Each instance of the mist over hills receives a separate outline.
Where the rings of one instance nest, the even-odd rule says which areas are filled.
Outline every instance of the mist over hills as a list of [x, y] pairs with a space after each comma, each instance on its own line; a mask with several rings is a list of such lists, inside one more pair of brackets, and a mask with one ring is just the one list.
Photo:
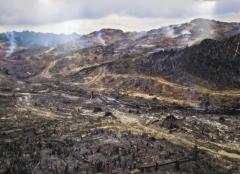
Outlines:
[[[96, 31], [86, 35], [73, 34], [69, 35], [61, 34], [60, 35], [48, 33], [39, 33], [26, 31], [22, 32], [8, 32], [14, 34], [16, 45], [21, 46], [28, 48], [45, 47], [54, 47], [61, 46], [73, 50], [100, 45], [105, 46], [110, 46], [119, 51], [123, 51], [128, 49], [131, 52], [155, 52], [166, 49], [179, 49], [199, 43], [204, 39], [210, 39], [221, 40], [239, 33], [240, 32], [239, 28], [240, 24], [238, 23], [229, 23], [210, 20], [200, 18], [193, 20], [188, 23], [174, 25], [163, 27], [149, 31], [141, 32], [124, 32], [120, 30], [114, 29], [103, 29], [99, 31]], [[8, 41], [7, 34], [9, 33], [2, 33], [0, 36], [0, 40], [4, 41]]]
[[45, 47], [55, 47], [60, 44], [64, 44], [64, 43], [72, 41], [80, 38], [80, 35], [76, 34], [67, 35], [65, 34], [60, 34], [44, 33], [28, 31], [19, 32], [11, 31], [13, 32], [4, 33], [0, 34], [0, 40], [4, 41], [9, 40], [8, 35], [11, 34], [13, 35], [10, 37], [14, 37], [14, 41], [16, 45], [28, 48]]

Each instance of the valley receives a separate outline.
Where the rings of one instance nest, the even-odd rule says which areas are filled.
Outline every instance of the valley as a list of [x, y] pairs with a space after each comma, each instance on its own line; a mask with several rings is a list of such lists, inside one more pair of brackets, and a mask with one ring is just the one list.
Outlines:
[[[35, 174], [50, 173], [54, 174], [61, 173], [68, 174], [121, 173], [198, 174], [208, 173], [215, 174], [238, 174], [240, 169], [240, 118], [240, 56], [238, 52], [239, 42], [238, 23], [223, 23], [216, 21], [198, 19], [185, 24], [162, 28], [142, 33], [124, 32], [120, 30], [105, 29], [80, 37], [71, 37], [69, 42], [42, 46], [40, 42], [34, 41], [41, 45], [35, 46], [27, 42], [18, 43], [17, 49], [8, 57], [4, 56], [8, 44], [1, 36], [0, 59], [0, 173], [16, 174], [14, 173]], [[204, 24], [214, 26], [207, 36], [213, 33], [209, 39], [197, 29]], [[188, 45], [185, 35], [192, 41], [193, 45]], [[64, 40], [70, 39], [64, 35]]]

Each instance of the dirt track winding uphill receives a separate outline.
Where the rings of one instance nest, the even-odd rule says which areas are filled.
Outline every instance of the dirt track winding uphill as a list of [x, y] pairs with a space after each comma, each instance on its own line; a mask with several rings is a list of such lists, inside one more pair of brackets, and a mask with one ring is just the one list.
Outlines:
[[44, 78], [51, 79], [52, 78], [52, 74], [50, 72], [51, 69], [55, 66], [58, 61], [59, 60], [54, 60], [52, 61], [51, 61], [47, 67], [43, 70], [39, 76], [40, 78]]

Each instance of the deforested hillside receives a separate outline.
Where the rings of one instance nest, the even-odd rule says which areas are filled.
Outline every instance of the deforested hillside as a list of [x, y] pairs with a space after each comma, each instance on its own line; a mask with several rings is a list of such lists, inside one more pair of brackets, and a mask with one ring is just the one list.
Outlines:
[[159, 53], [153, 54], [149, 60], [143, 65], [147, 67], [149, 72], [162, 74], [170, 74], [177, 77], [181, 77], [186, 73], [191, 75], [191, 77], [196, 77], [205, 81], [216, 84], [217, 87], [228, 88], [226, 87], [238, 88], [240, 85], [240, 55], [239, 51], [240, 47], [239, 45], [240, 41], [240, 35], [237, 35], [220, 42], [215, 40], [207, 39], [203, 41], [198, 45], [193, 46], [180, 51], [169, 53]]

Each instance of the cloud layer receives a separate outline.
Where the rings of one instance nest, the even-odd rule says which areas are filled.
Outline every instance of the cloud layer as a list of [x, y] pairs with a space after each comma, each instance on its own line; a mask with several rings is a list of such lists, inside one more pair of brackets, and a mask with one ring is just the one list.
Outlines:
[[[42, 28], [42, 30], [48, 30], [52, 27], [61, 25], [65, 28], [63, 32], [68, 32], [73, 31], [86, 33], [87, 31], [100, 26], [104, 28], [114, 26], [128, 30], [134, 30], [142, 19], [142, 30], [155, 26], [158, 21], [160, 26], [172, 22], [177, 23], [199, 17], [223, 19], [230, 21], [239, 21], [240, 1], [238, 0], [220, 0], [216, 1], [210, 0], [167, 0], [169, 1], [161, 0], [20, 0], [0, 0], [0, 30], [7, 30], [11, 28], [16, 30], [28, 28], [34, 29], [35, 28]], [[83, 27], [76, 26], [77, 24]], [[130, 24], [127, 22], [133, 22]]]

